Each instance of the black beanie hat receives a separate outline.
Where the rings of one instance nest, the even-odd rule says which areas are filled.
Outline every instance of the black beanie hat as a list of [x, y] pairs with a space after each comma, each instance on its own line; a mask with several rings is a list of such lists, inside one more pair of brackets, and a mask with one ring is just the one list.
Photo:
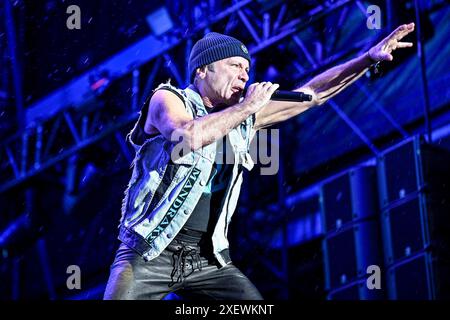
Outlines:
[[195, 70], [200, 67], [207, 65], [216, 61], [235, 56], [241, 56], [251, 62], [251, 58], [245, 45], [240, 41], [230, 36], [229, 36], [214, 32], [210, 32], [201, 39], [196, 42], [191, 51], [188, 64], [188, 68], [192, 80]]

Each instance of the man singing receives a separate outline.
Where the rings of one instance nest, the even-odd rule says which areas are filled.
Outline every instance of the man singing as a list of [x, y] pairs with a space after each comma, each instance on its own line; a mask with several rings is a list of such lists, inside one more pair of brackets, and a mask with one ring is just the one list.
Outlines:
[[231, 261], [227, 236], [229, 224], [236, 207], [242, 182], [243, 168], [251, 171], [253, 164], [249, 152], [250, 142], [258, 130], [289, 119], [314, 106], [323, 104], [362, 76], [377, 61], [392, 61], [394, 50], [413, 46], [411, 42], [400, 42], [403, 38], [414, 30], [414, 23], [399, 27], [383, 40], [361, 56], [326, 71], [295, 90], [311, 95], [313, 100], [306, 102], [290, 102], [269, 100], [279, 85], [265, 82], [251, 84], [243, 98], [243, 91], [249, 79], [250, 55], [244, 44], [235, 38], [217, 33], [208, 33], [193, 46], [188, 63], [188, 68], [191, 75], [191, 84], [185, 89], [176, 88], [169, 84], [163, 84], [156, 88], [143, 106], [138, 120], [128, 137], [136, 152], [132, 175], [123, 201], [119, 235], [121, 243], [112, 266], [108, 283], [104, 295], [104, 299], [162, 299], [172, 291], [184, 299], [231, 299], [260, 300], [262, 296], [254, 285]]

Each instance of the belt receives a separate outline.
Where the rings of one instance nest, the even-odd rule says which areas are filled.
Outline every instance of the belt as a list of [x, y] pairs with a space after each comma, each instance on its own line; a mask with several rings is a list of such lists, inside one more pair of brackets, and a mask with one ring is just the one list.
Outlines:
[[194, 230], [186, 228], [183, 227], [180, 231], [180, 233], [186, 235], [197, 238], [202, 238], [202, 237], [205, 233], [201, 231]]

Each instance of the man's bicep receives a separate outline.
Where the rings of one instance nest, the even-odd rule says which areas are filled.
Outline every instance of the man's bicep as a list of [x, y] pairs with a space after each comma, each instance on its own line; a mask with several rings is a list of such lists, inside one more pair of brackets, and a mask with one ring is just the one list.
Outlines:
[[177, 95], [167, 90], [158, 90], [151, 99], [149, 103], [148, 122], [160, 132], [166, 139], [171, 140], [174, 130], [183, 128], [185, 124], [192, 120], [192, 118], [187, 112], [185, 108], [184, 103]]

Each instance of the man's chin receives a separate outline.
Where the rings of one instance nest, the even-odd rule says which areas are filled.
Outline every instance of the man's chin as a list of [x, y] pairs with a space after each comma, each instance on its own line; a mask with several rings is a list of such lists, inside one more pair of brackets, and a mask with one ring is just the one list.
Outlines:
[[234, 94], [227, 100], [227, 104], [229, 105], [233, 105], [239, 103], [240, 100], [242, 95], [241, 94], [240, 92]]

